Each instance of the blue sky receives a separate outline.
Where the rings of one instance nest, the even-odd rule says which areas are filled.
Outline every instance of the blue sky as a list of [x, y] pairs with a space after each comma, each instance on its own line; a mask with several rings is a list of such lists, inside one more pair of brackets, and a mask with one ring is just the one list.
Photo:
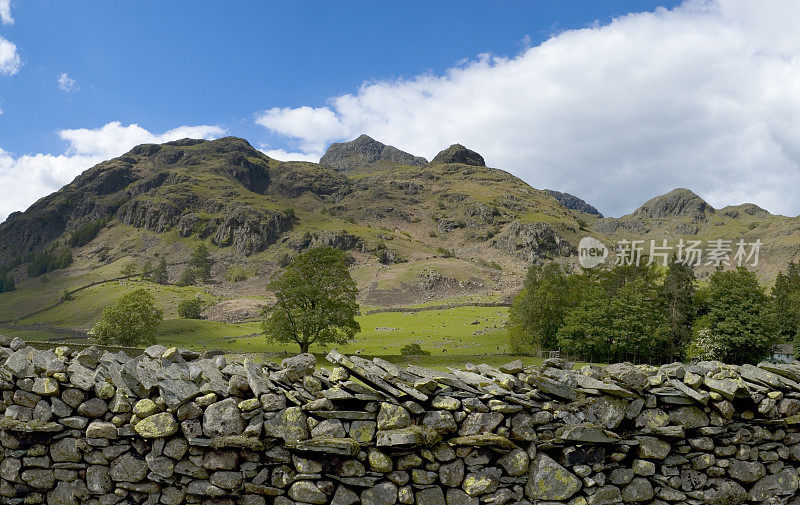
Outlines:
[[[340, 2], [80, 1], [0, 0], [0, 219], [61, 186], [91, 164], [129, 149], [132, 142], [168, 140], [176, 136], [240, 135], [275, 158], [316, 159], [330, 142], [351, 138], [362, 132], [426, 158], [453, 142], [462, 142], [482, 153], [490, 165], [510, 170], [537, 188], [550, 187], [575, 193], [614, 216], [632, 210], [646, 199], [677, 186], [689, 186], [717, 206], [749, 199], [779, 213], [799, 214], [800, 198], [786, 193], [788, 179], [797, 176], [799, 153], [794, 114], [800, 114], [796, 99], [769, 109], [761, 97], [766, 89], [779, 102], [797, 88], [779, 84], [796, 78], [800, 42], [783, 20], [796, 18], [797, 4], [776, 2], [770, 8], [750, 9], [745, 1], [544, 1]], [[725, 144], [741, 146], [745, 138], [756, 147], [744, 153]], [[773, 172], [755, 177], [761, 164], [769, 164]], [[717, 167], [703, 176], [698, 170]], [[756, 76], [743, 82], [742, 73]]]
[[[0, 28], [1, 35], [14, 42], [24, 63], [16, 77], [0, 79], [0, 98], [4, 112], [0, 119], [0, 137], [4, 149], [17, 153], [59, 152], [65, 144], [54, 132], [68, 128], [97, 128], [111, 121], [137, 124], [151, 131], [162, 131], [186, 124], [223, 124], [231, 134], [280, 146], [282, 142], [254, 124], [253, 115], [258, 109], [324, 104], [327, 98], [351, 91], [365, 81], [410, 76], [425, 72], [441, 72], [459, 61], [486, 52], [510, 56], [522, 50], [526, 37], [537, 44], [559, 30], [581, 27], [635, 10], [649, 10], [666, 2], [636, 1], [475, 2], [462, 0], [441, 2], [371, 2], [149, 1], [123, 2], [107, 1], [51, 2], [34, 0], [11, 2], [15, 24]], [[60, 91], [57, 80], [63, 72], [75, 81], [73, 92]]]

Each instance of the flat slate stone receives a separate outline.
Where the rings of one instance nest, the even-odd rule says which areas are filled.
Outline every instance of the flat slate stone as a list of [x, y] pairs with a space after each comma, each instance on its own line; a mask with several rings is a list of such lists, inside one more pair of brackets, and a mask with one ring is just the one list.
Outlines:
[[357, 455], [360, 449], [360, 445], [353, 438], [338, 438], [326, 437], [324, 438], [314, 438], [290, 444], [290, 447], [299, 451], [318, 453], [341, 455], [353, 457]]

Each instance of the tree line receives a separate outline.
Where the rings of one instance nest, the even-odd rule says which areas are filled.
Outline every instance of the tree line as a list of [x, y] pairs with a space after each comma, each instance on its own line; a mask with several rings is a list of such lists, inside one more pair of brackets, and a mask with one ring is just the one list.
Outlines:
[[567, 265], [556, 262], [530, 267], [521, 291], [515, 298], [509, 311], [509, 336], [512, 349], [515, 353], [530, 354], [548, 350], [559, 350], [580, 359], [597, 362], [627, 361], [657, 363], [683, 360], [692, 357], [735, 363], [755, 362], [768, 356], [774, 343], [795, 341], [800, 329], [800, 267], [791, 261], [785, 272], [781, 271], [769, 293], [759, 282], [754, 273], [743, 267], [729, 270], [717, 270], [701, 283], [691, 266], [673, 259], [666, 268], [655, 265], [618, 265], [586, 270], [573, 270]]

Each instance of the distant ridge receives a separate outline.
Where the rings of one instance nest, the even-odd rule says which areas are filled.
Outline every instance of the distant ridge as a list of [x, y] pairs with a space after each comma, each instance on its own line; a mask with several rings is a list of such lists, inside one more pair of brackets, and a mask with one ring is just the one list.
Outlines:
[[564, 206], [569, 209], [579, 211], [602, 218], [603, 216], [596, 208], [577, 196], [572, 195], [568, 193], [556, 191], [549, 189], [544, 190], [555, 198]]

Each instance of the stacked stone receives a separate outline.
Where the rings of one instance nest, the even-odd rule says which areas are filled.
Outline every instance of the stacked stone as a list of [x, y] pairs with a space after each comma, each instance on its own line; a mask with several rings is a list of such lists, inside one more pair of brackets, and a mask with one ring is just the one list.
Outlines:
[[642, 503], [677, 504], [800, 503], [798, 473], [800, 459], [800, 363], [732, 366], [716, 362], [655, 367], [622, 364], [573, 370], [569, 363], [550, 359], [538, 367], [524, 367], [518, 360], [497, 369], [483, 364], [445, 372], [329, 353], [333, 368], [317, 370], [314, 356], [306, 354], [285, 360], [280, 366], [202, 356], [195, 352], [154, 345], [135, 358], [90, 347], [75, 353], [66, 347], [38, 351], [18, 339], [0, 338], [0, 446], [0, 503], [103, 504], [140, 503], [174, 505], [182, 503], [233, 504], [385, 504], [454, 505], [555, 503], [584, 504]]

